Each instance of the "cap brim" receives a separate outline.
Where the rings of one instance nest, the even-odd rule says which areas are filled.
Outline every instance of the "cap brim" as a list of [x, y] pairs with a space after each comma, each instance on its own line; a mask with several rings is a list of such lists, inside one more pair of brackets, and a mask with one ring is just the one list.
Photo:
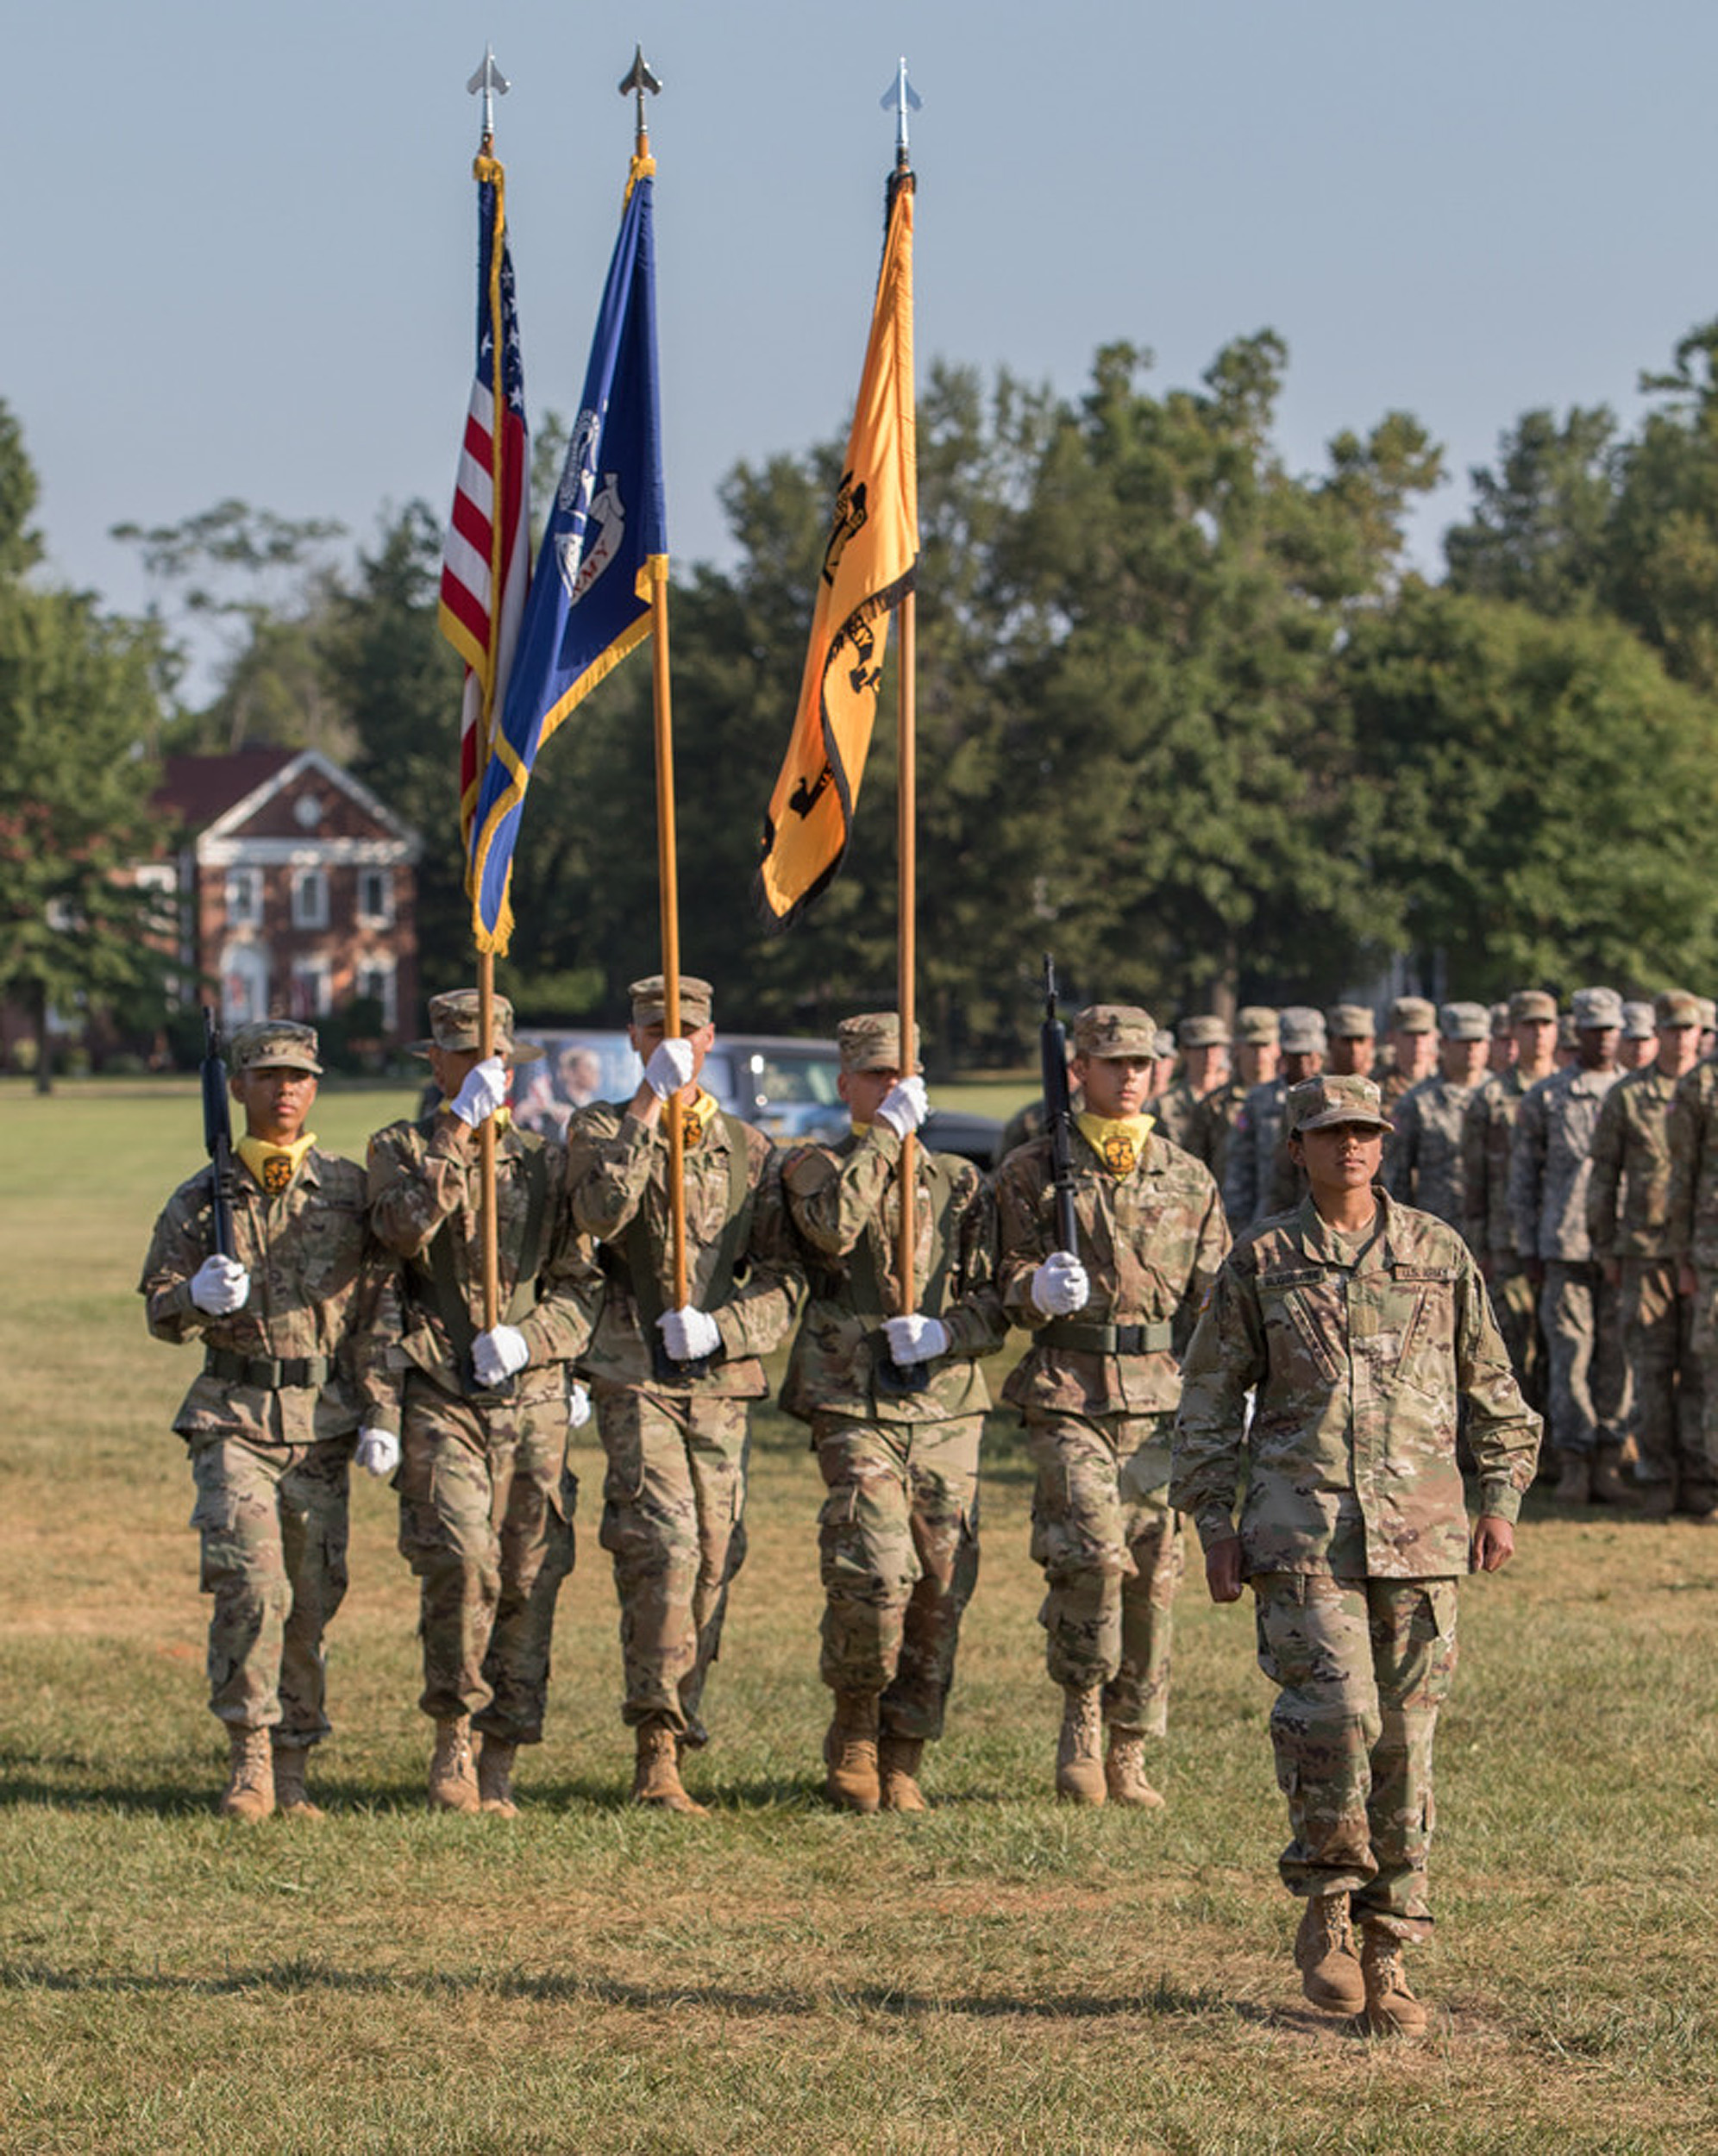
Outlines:
[[1329, 1112], [1296, 1125], [1289, 1134], [1293, 1136], [1301, 1136], [1310, 1131], [1342, 1125], [1357, 1125], [1388, 1134], [1394, 1127], [1389, 1119], [1382, 1116], [1375, 1117], [1366, 1112], [1345, 1109], [1339, 1112]]

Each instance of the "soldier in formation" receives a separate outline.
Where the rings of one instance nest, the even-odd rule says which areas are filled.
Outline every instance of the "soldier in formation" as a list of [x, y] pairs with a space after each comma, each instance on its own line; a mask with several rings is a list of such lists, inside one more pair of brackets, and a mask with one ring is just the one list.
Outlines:
[[1393, 1117], [1396, 1105], [1413, 1087], [1433, 1075], [1437, 1062], [1435, 1006], [1423, 998], [1410, 995], [1395, 998], [1389, 1009], [1388, 1037], [1389, 1068], [1380, 1081], [1381, 1096], [1386, 1112]]
[[928, 1110], [925, 1087], [901, 1051], [900, 1018], [893, 1012], [850, 1017], [839, 1025], [839, 1091], [854, 1122], [839, 1144], [803, 1146], [790, 1156], [782, 1172], [787, 1207], [801, 1246], [809, 1289], [782, 1393], [783, 1409], [807, 1421], [827, 1494], [818, 1521], [824, 1595], [821, 1672], [835, 1699], [825, 1747], [826, 1794], [836, 1805], [862, 1813], [925, 1810], [919, 1777], [925, 1745], [941, 1738], [963, 1611], [973, 1593], [979, 1566], [978, 1454], [989, 1397], [979, 1360], [1002, 1347], [1006, 1332], [995, 1280], [994, 1206], [988, 1185], [970, 1163], [914, 1146], [912, 1307], [905, 1309], [901, 1269], [901, 1150]]
[[1058, 1795], [1075, 1802], [1156, 1806], [1163, 1800], [1146, 1775], [1145, 1740], [1166, 1733], [1172, 1603], [1182, 1563], [1177, 1520], [1167, 1501], [1169, 1432], [1181, 1383], [1176, 1357], [1229, 1242], [1216, 1186], [1206, 1169], [1155, 1131], [1144, 1112], [1156, 1027], [1138, 1007], [1098, 1005], [1074, 1020], [1075, 1071], [1085, 1095], [1072, 1144], [1076, 1250], [1057, 1247], [1050, 1138], [1043, 1137], [1010, 1154], [997, 1175], [1000, 1283], [1006, 1316], [1030, 1333], [1030, 1345], [1005, 1385], [1004, 1398], [1021, 1410], [1037, 1474], [1031, 1550], [1047, 1580], [1043, 1612], [1049, 1673], [1065, 1699], [1055, 1775]]
[[1232, 1140], [1246, 1095], [1255, 1087], [1275, 1078], [1280, 1055], [1280, 1029], [1277, 1013], [1268, 1006], [1248, 1006], [1238, 1011], [1233, 1034], [1234, 1075], [1202, 1098], [1192, 1119], [1184, 1148], [1205, 1165], [1222, 1189]]
[[1326, 1023], [1319, 1012], [1307, 1006], [1290, 1006], [1279, 1013], [1281, 1053], [1277, 1075], [1250, 1091], [1239, 1113], [1227, 1157], [1222, 1194], [1230, 1229], [1236, 1233], [1257, 1219], [1298, 1201], [1304, 1187], [1288, 1152], [1282, 1119], [1287, 1089], [1322, 1070], [1326, 1046]]
[[349, 1470], [361, 1426], [370, 1445], [393, 1445], [398, 1403], [375, 1357], [386, 1269], [367, 1230], [363, 1170], [321, 1150], [306, 1125], [322, 1070], [316, 1031], [285, 1020], [261, 1020], [238, 1029], [229, 1044], [230, 1090], [245, 1117], [229, 1198], [233, 1249], [216, 1251], [214, 1170], [206, 1168], [175, 1190], [155, 1225], [140, 1284], [152, 1335], [200, 1347], [204, 1361], [173, 1420], [188, 1449], [197, 1496], [191, 1523], [201, 1538], [201, 1589], [213, 1599], [207, 1648], [210, 1706], [229, 1735], [229, 1773], [219, 1809], [249, 1823], [273, 1814], [320, 1818], [305, 1787], [308, 1754], [329, 1733], [323, 1638], [346, 1592]]
[[1370, 1009], [1364, 1006], [1345, 1003], [1333, 1006], [1326, 1015], [1328, 1050], [1326, 1068], [1334, 1075], [1371, 1076], [1376, 1058], [1376, 1018]]
[[[509, 1001], [494, 999], [494, 1054], [481, 1056], [477, 993], [457, 990], [430, 1000], [430, 1037], [419, 1044], [442, 1098], [427, 1116], [388, 1125], [370, 1141], [368, 1208], [376, 1238], [399, 1259], [400, 1334], [388, 1357], [403, 1388], [403, 1435], [398, 1459], [399, 1549], [419, 1581], [424, 1684], [419, 1704], [436, 1726], [427, 1784], [432, 1808], [513, 1816], [515, 1753], [542, 1740], [555, 1601], [574, 1563], [576, 1484], [566, 1461], [567, 1430], [590, 1412], [572, 1367], [590, 1344], [601, 1284], [591, 1250], [572, 1227], [563, 1148], [512, 1125], [504, 1106], [511, 1066], [534, 1060], [537, 1051], [515, 1041]], [[487, 1322], [481, 1253], [479, 1129], [486, 1121], [495, 1129], [497, 1321]], [[370, 1464], [383, 1472], [393, 1464], [385, 1448]]]
[[[1169, 1501], [1196, 1522], [1212, 1599], [1229, 1603], [1253, 1587], [1260, 1666], [1278, 1690], [1270, 1725], [1279, 1783], [1288, 1796], [1291, 1837], [1278, 1865], [1284, 1885], [1306, 1903], [1293, 1948], [1305, 1996], [1320, 2009], [1363, 2015], [1373, 2033], [1416, 2034], [1428, 2018], [1408, 1981], [1403, 1949], [1431, 1931], [1426, 1874], [1433, 1816], [1432, 1750], [1437, 1716], [1455, 1670], [1458, 1577], [1506, 1564], [1538, 1445], [1538, 1420], [1520, 1400], [1474, 1262], [1454, 1230], [1376, 1188], [1388, 1123], [1378, 1088], [1358, 1076], [1307, 1081], [1289, 1096], [1290, 1142], [1309, 1179], [1309, 1199], [1244, 1234], [1221, 1269], [1188, 1352]], [[1480, 1476], [1479, 1517], [1470, 1533], [1454, 1443], [1460, 1413]]]
[[1489, 1047], [1490, 1018], [1485, 1007], [1474, 1002], [1445, 1003], [1439, 1012], [1439, 1069], [1401, 1096], [1394, 1110], [1392, 1135], [1386, 1147], [1384, 1185], [1394, 1198], [1433, 1213], [1459, 1232], [1464, 1222], [1463, 1133], [1464, 1118], [1483, 1074]]
[[1667, 1199], [1666, 1248], [1677, 1269], [1677, 1288], [1686, 1307], [1694, 1369], [1702, 1391], [1699, 1444], [1690, 1444], [1678, 1466], [1678, 1502], [1704, 1525], [1718, 1526], [1718, 1062], [1705, 1056], [1676, 1082], [1666, 1127], [1671, 1172]]
[[1486, 1281], [1517, 1378], [1530, 1405], [1541, 1412], [1545, 1400], [1545, 1351], [1538, 1313], [1538, 1295], [1517, 1246], [1509, 1201], [1510, 1148], [1517, 1112], [1526, 1093], [1553, 1071], [1558, 1012], [1554, 998], [1540, 990], [1520, 990], [1508, 1003], [1516, 1052], [1514, 1062], [1481, 1084], [1469, 1103], [1463, 1122], [1463, 1232]]
[[[802, 1287], [782, 1197], [780, 1160], [765, 1134], [722, 1110], [699, 1078], [715, 1037], [711, 985], [690, 975], [678, 982], [682, 1036], [667, 1036], [664, 979], [655, 975], [632, 983], [630, 1035], [645, 1073], [630, 1102], [587, 1106], [569, 1124], [567, 1172], [574, 1225], [599, 1242], [606, 1286], [593, 1340], [585, 1355], [606, 1464], [601, 1543], [611, 1557], [619, 1599], [624, 1689], [622, 1720], [636, 1732], [635, 1802], [690, 1815], [705, 1815], [681, 1781], [681, 1755], [708, 1742], [701, 1708], [709, 1669], [718, 1656], [730, 1584], [743, 1564], [749, 1405], [768, 1391], [761, 1358], [788, 1334]], [[684, 1151], [686, 1299], [679, 1299], [668, 1176], [669, 1114], [680, 1117]]]
[[1222, 1018], [1208, 1013], [1182, 1018], [1175, 1031], [1182, 1064], [1181, 1079], [1156, 1101], [1153, 1108], [1163, 1135], [1187, 1151], [1195, 1150], [1194, 1129], [1202, 1103], [1229, 1082], [1232, 1033]]

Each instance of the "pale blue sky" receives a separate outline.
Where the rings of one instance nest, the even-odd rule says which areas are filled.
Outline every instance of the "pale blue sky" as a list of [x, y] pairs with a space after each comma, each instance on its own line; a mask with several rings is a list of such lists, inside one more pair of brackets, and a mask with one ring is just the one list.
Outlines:
[[859, 366], [893, 136], [878, 100], [902, 51], [918, 85], [918, 351], [1079, 388], [1096, 344], [1125, 336], [1157, 351], [1159, 384], [1191, 382], [1227, 337], [1270, 324], [1292, 348], [1279, 445], [1295, 467], [1316, 466], [1330, 434], [1406, 406], [1445, 444], [1454, 479], [1415, 534], [1426, 562], [1501, 429], [1532, 404], [1608, 401], [1631, 416], [1636, 374], [1718, 307], [1713, 229], [1718, 12], [1708, 0], [1193, 0], [1067, 1], [638, 1], [452, 0], [65, 0], [11, 15], [7, 131], [11, 155], [0, 388], [26, 429], [53, 573], [135, 606], [144, 593], [132, 556], [104, 536], [115, 521], [170, 522], [235, 494], [290, 516], [335, 515], [367, 538], [379, 505], [421, 493], [444, 510], [471, 366], [477, 103], [463, 89], [489, 38], [515, 87], [498, 109], [498, 149], [507, 165], [530, 409], [574, 404], [630, 145], [630, 111], [614, 88], [638, 39], [668, 87], [653, 106], [670, 545], [681, 561], [724, 550], [715, 484], [729, 466], [843, 429]]

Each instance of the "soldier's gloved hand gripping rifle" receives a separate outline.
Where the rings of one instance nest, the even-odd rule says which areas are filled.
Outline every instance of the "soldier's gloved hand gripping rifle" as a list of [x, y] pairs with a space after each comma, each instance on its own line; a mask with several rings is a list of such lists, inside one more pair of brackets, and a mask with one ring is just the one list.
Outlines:
[[1054, 1195], [1057, 1248], [1075, 1258], [1078, 1252], [1072, 1146], [1073, 1116], [1066, 1050], [1066, 1032], [1057, 1009], [1057, 984], [1052, 955], [1046, 951], [1044, 961], [1045, 1010], [1040, 1030], [1041, 1074], [1051, 1155], [1051, 1187]]
[[200, 1072], [204, 1143], [213, 1169], [213, 1255], [229, 1259], [235, 1256], [231, 1207], [233, 1178], [227, 1073], [213, 1008], [204, 1005], [205, 1048]]

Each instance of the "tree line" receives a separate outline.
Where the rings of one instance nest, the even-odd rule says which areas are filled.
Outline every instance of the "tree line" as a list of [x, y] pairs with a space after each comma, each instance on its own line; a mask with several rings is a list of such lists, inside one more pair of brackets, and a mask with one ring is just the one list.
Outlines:
[[[920, 1000], [937, 1062], [1014, 1058], [1029, 1041], [1039, 952], [1052, 947], [1071, 996], [1138, 999], [1161, 1012], [1325, 995], [1398, 961], [1483, 999], [1522, 984], [1710, 985], [1718, 971], [1718, 897], [1702, 848], [1718, 809], [1718, 321], [1683, 339], [1632, 433], [1606, 408], [1529, 411], [1506, 430], [1433, 580], [1407, 566], [1407, 518], [1443, 475], [1441, 451], [1405, 412], [1333, 438], [1320, 471], [1287, 470], [1272, 441], [1288, 352], [1268, 329], [1226, 345], [1194, 388], [1155, 389], [1150, 354], [1125, 343], [1101, 348], [1077, 397], [938, 362], [919, 395]], [[175, 527], [116, 529], [141, 547], [160, 596], [147, 621], [123, 621], [34, 578], [33, 479], [16, 424], [0, 405], [0, 739], [16, 800], [0, 817], [0, 987], [10, 999], [139, 1000], [160, 993], [103, 883], [143, 834], [152, 758], [169, 749], [317, 744], [341, 759], [425, 835], [419, 910], [428, 978], [455, 978], [469, 946], [454, 809], [459, 667], [436, 628], [442, 511], [420, 499], [388, 511], [349, 564], [333, 524], [290, 523], [231, 501]], [[826, 1031], [843, 1011], [893, 999], [895, 886], [893, 729], [880, 722], [845, 868], [806, 920], [776, 937], [753, 917], [749, 895], [765, 805], [787, 736], [841, 450], [836, 442], [734, 467], [720, 491], [734, 559], [678, 573], [671, 599], [684, 962], [717, 981], [727, 1024]], [[517, 932], [500, 977], [527, 1020], [614, 1021], [628, 979], [655, 968], [658, 946], [649, 667], [635, 662], [612, 675], [543, 752], [527, 805], [514, 881]], [[191, 709], [179, 692], [179, 628], [199, 617], [229, 636], [216, 693]], [[564, 429], [538, 429], [539, 499], [551, 492]]]

